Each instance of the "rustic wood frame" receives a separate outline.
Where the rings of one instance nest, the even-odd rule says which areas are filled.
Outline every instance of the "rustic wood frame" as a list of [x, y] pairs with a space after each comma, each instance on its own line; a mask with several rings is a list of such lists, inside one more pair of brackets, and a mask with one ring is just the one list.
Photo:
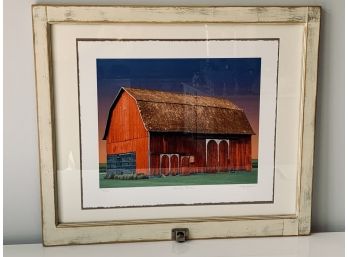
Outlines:
[[[308, 235], [310, 231], [314, 141], [318, 54], [320, 19], [320, 7], [149, 7], [127, 6], [68, 6], [34, 5], [32, 9], [36, 76], [38, 121], [40, 158], [43, 244], [47, 246], [56, 245], [141, 241], [171, 240], [171, 229], [179, 227], [190, 228], [190, 239], [265, 236]], [[279, 215], [231, 217], [220, 217], [173, 219], [137, 220], [106, 222], [71, 223], [58, 224], [57, 205], [55, 151], [55, 128], [54, 124], [52, 71], [50, 55], [51, 48], [50, 37], [50, 24], [65, 23], [85, 23], [152, 22], [170, 23], [201, 22], [217, 23], [221, 22], [238, 23], [263, 23], [286, 24], [300, 23], [305, 25], [304, 61], [302, 97], [301, 120], [302, 135], [300, 141], [301, 164], [299, 170], [297, 205], [297, 215]]]

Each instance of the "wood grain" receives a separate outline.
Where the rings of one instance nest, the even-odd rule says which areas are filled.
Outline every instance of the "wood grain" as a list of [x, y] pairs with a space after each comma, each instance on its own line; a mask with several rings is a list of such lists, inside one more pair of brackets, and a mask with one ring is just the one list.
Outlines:
[[38, 117], [39, 146], [40, 168], [41, 192], [43, 240], [47, 241], [53, 230], [55, 229], [57, 221], [57, 204], [55, 180], [55, 164], [54, 127], [52, 86], [50, 71], [49, 27], [47, 22], [46, 9], [45, 7], [37, 7], [33, 9], [33, 28], [34, 40], [36, 88]]
[[301, 176], [299, 188], [300, 188], [299, 211], [299, 234], [306, 235], [310, 233], [311, 217], [312, 188], [314, 143], [315, 119], [316, 98], [317, 86], [317, 71], [318, 59], [320, 16], [320, 8], [309, 8], [307, 28], [306, 47], [305, 72], [304, 103], [303, 101], [303, 114], [302, 149], [302, 158]]
[[145, 7], [127, 6], [123, 7], [111, 6], [47, 6], [47, 12], [48, 22], [52, 23], [57, 22], [147, 22], [229, 22], [268, 23], [290, 23], [288, 22], [302, 23], [307, 22], [307, 17], [308, 7]]
[[149, 166], [149, 151], [148, 153], [149, 135], [145, 127], [138, 109], [135, 99], [126, 92], [124, 91], [120, 97], [115, 107], [112, 111], [112, 114], [109, 132], [107, 136], [107, 154], [116, 154], [132, 152], [136, 152], [136, 166], [137, 172], [147, 174]]

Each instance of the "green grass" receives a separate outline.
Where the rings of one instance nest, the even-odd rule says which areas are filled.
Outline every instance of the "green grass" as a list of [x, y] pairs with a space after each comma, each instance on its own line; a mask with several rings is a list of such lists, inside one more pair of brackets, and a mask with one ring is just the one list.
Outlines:
[[257, 168], [253, 168], [251, 172], [239, 171], [241, 172], [228, 172], [209, 174], [195, 174], [187, 176], [178, 176], [156, 177], [151, 178], [147, 179], [133, 180], [124, 180], [104, 179], [105, 173], [100, 173], [99, 177], [100, 179], [100, 188], [109, 188], [132, 187], [144, 187], [167, 186], [205, 185], [230, 184], [252, 184], [257, 183]]
[[258, 168], [258, 159], [253, 159], [252, 162], [252, 168]]
[[106, 172], [107, 164], [105, 163], [99, 163], [99, 172], [101, 173], [105, 173]]

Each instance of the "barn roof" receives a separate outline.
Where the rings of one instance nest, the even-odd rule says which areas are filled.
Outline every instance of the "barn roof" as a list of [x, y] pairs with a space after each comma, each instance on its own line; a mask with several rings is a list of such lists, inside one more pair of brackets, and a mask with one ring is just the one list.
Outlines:
[[122, 87], [110, 109], [103, 139], [106, 139], [110, 125], [112, 113], [121, 95], [125, 92], [129, 94], [135, 99], [146, 129], [151, 132], [180, 132], [210, 134], [243, 134], [248, 135], [255, 134], [243, 110], [229, 100], [222, 98], [211, 97], [194, 95], [145, 89], [127, 88]]

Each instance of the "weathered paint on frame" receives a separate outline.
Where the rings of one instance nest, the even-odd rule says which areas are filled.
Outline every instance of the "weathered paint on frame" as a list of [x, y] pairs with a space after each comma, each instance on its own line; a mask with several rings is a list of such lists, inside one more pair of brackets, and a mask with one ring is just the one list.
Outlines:
[[[310, 233], [312, 182], [316, 93], [320, 18], [320, 7], [151, 7], [83, 6], [56, 6], [38, 5], [33, 7], [33, 29], [35, 58], [40, 160], [41, 192], [43, 235], [43, 245], [56, 245], [84, 244], [114, 242], [170, 240], [170, 229], [177, 227], [185, 227], [190, 229], [190, 239], [260, 236], [306, 235]], [[302, 103], [303, 116], [301, 118], [302, 137], [300, 141], [301, 163], [299, 167], [299, 173], [297, 214], [294, 216], [280, 215], [245, 217], [228, 217], [213, 219], [192, 218], [187, 220], [174, 219], [110, 222], [59, 224], [57, 211], [55, 155], [52, 90], [54, 85], [51, 83], [52, 73], [50, 54], [50, 25], [54, 23], [73, 22], [87, 24], [102, 22], [126, 22], [124, 21], [143, 22], [210, 22], [267, 23], [280, 24], [302, 23], [306, 26], [305, 41], [305, 51], [303, 73], [304, 80], [303, 87], [304, 95]]]

